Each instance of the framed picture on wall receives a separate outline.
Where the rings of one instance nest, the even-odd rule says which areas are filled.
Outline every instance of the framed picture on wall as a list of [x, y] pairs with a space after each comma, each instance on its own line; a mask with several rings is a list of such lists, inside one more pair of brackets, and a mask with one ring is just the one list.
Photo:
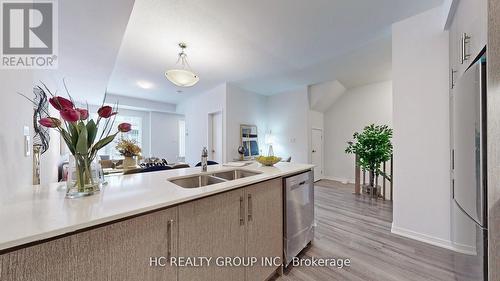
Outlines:
[[241, 145], [245, 148], [244, 159], [253, 159], [254, 157], [259, 156], [260, 152], [258, 142], [258, 133], [257, 126], [253, 125], [246, 125], [242, 124], [241, 126], [240, 124], [240, 131]]

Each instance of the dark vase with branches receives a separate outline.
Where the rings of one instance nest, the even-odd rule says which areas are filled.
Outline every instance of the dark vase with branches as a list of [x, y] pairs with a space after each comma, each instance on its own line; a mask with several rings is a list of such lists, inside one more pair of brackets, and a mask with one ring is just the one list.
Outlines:
[[348, 146], [344, 152], [357, 155], [357, 163], [362, 169], [370, 171], [370, 185], [372, 189], [376, 188], [375, 183], [375, 177], [381, 175], [390, 180], [386, 174], [380, 169], [381, 164], [390, 160], [393, 152], [393, 146], [391, 142], [393, 131], [386, 125], [367, 125], [361, 133], [357, 132], [353, 134], [353, 141], [348, 142]]

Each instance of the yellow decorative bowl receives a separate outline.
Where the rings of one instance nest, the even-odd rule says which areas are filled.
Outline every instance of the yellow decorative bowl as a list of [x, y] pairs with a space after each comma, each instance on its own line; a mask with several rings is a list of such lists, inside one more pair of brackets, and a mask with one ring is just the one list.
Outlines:
[[280, 157], [272, 156], [258, 156], [256, 159], [256, 161], [265, 166], [272, 166], [280, 161], [281, 161], [281, 159]]

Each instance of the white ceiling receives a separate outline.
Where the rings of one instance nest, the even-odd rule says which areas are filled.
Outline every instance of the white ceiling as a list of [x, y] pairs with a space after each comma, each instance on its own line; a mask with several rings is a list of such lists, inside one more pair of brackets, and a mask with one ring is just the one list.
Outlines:
[[134, 0], [81, 0], [77, 1], [58, 1], [58, 44], [59, 48], [58, 59], [58, 68], [54, 70], [42, 70], [34, 71], [36, 85], [41, 81], [47, 85], [52, 91], [64, 94], [62, 80], [65, 79], [72, 96], [82, 103], [100, 104], [110, 78], [134, 2]]
[[[391, 61], [390, 27], [392, 23], [441, 4], [442, 0], [256, 0], [249, 1], [233, 0], [136, 0], [130, 18], [108, 86], [109, 93], [166, 102], [177, 103], [191, 96], [205, 91], [223, 82], [231, 82], [248, 90], [264, 94], [272, 94], [297, 86], [308, 85], [324, 81], [337, 80], [347, 87], [383, 80], [390, 79]], [[188, 43], [187, 55], [190, 65], [200, 77], [200, 82], [192, 88], [182, 89], [184, 93], [177, 93], [178, 88], [165, 79], [163, 71], [174, 66], [179, 51], [177, 44], [181, 41]], [[139, 81], [150, 83], [152, 87], [146, 90], [138, 86]]]

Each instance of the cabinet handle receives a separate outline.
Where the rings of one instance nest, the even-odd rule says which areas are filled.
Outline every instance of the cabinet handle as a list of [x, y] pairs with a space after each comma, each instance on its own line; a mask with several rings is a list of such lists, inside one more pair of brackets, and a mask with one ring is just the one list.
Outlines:
[[244, 200], [243, 196], [240, 196], [240, 202], [239, 217], [240, 225], [244, 225]]
[[253, 214], [252, 199], [251, 194], [248, 194], [248, 221], [252, 221], [252, 212]]
[[452, 197], [454, 200], [455, 196], [455, 194], [454, 196], [455, 192], [455, 183], [453, 178], [452, 181]]
[[450, 89], [454, 89], [455, 87], [455, 75], [457, 71], [452, 68], [450, 72]]
[[168, 221], [167, 226], [167, 234], [168, 238], [167, 251], [167, 257], [169, 260], [172, 256], [172, 246], [173, 240], [172, 233], [172, 229], [174, 221], [172, 219]]
[[467, 33], [463, 33], [461, 39], [461, 64], [464, 64], [465, 61], [469, 59], [470, 55], [471, 54], [467, 54], [467, 50], [466, 49], [467, 43], [469, 43], [471, 38]]

